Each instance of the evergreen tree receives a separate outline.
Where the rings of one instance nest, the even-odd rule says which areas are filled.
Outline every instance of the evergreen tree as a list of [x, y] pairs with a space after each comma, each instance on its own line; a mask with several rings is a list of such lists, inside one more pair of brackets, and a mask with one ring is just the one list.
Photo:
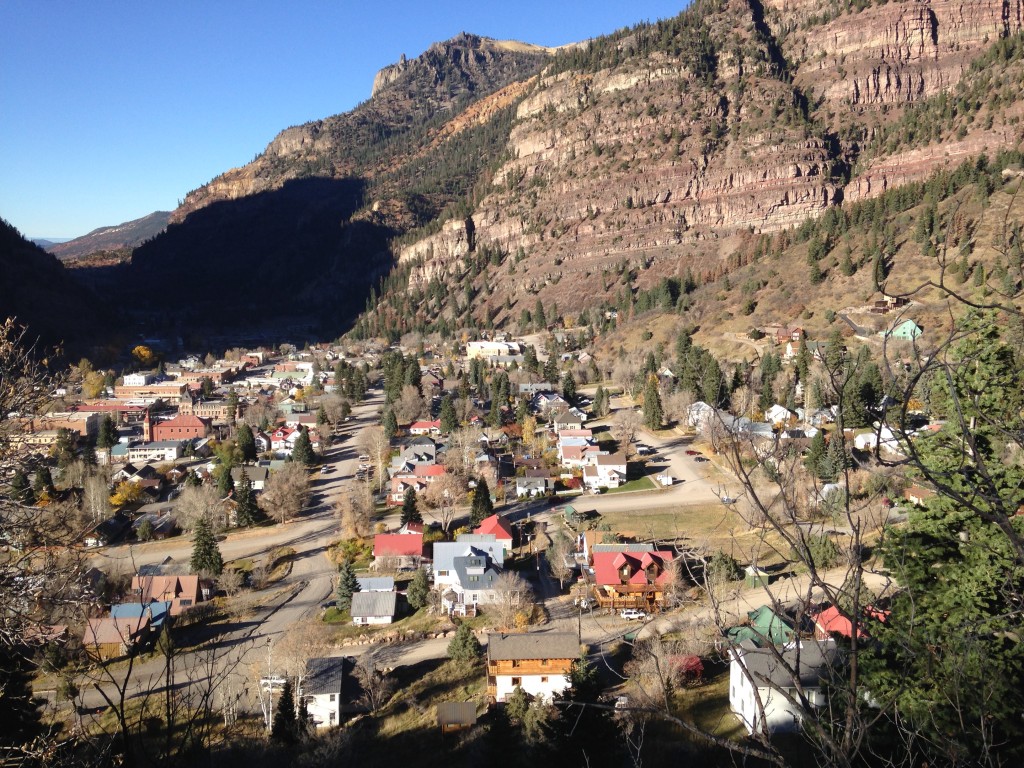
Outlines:
[[398, 430], [398, 424], [393, 409], [389, 408], [386, 408], [382, 416], [382, 425], [386, 437], [390, 439], [395, 435]]
[[440, 429], [443, 434], [450, 434], [458, 428], [458, 422], [452, 398], [449, 394], [445, 394], [442, 399], [439, 417], [440, 423]]
[[294, 698], [292, 684], [290, 678], [286, 678], [274, 716], [271, 733], [272, 740], [282, 744], [290, 745], [296, 743], [298, 732]]
[[824, 431], [819, 429], [811, 440], [805, 459], [805, 465], [814, 474], [820, 476], [820, 472], [826, 453], [827, 448]]
[[335, 602], [336, 606], [339, 611], [349, 611], [351, 607], [352, 594], [361, 590], [354, 568], [348, 560], [344, 560], [339, 567], [339, 573], [338, 582], [335, 595]]
[[20, 504], [31, 505], [35, 503], [35, 497], [30, 483], [24, 471], [19, 467], [15, 472], [10, 482], [9, 497]]
[[33, 490], [37, 498], [41, 497], [44, 494], [52, 496], [55, 490], [51, 473], [49, 468], [45, 466], [41, 466], [36, 472], [33, 484]]
[[599, 418], [607, 415], [609, 407], [609, 398], [608, 393], [603, 386], [599, 385], [596, 391], [592, 406], [593, 415]]
[[117, 444], [118, 440], [117, 433], [117, 429], [113, 419], [110, 414], [106, 414], [100, 424], [99, 431], [96, 443], [98, 447], [108, 449]]
[[221, 498], [226, 498], [232, 495], [234, 488], [234, 483], [231, 472], [231, 468], [221, 464], [217, 478], [217, 490]]
[[644, 391], [643, 414], [644, 425], [650, 429], [655, 430], [660, 429], [664, 420], [664, 413], [660, 397], [657, 378], [653, 376], [649, 376]]
[[251, 482], [246, 471], [243, 466], [241, 478], [235, 489], [235, 500], [237, 504], [237, 525], [245, 527], [252, 526], [261, 516]]
[[195, 525], [193, 533], [193, 550], [190, 565], [193, 573], [206, 573], [216, 576], [221, 574], [223, 570], [223, 559], [217, 543], [211, 530], [209, 522], [205, 516], [200, 516]]
[[485, 519], [493, 514], [493, 504], [490, 497], [489, 487], [485, 478], [479, 477], [478, 484], [474, 492], [471, 508], [470, 525], [475, 528], [481, 524]]
[[543, 373], [545, 381], [555, 385], [559, 380], [559, 364], [556, 355], [550, 354], [543, 368]]
[[836, 482], [842, 475], [848, 464], [845, 443], [842, 433], [837, 431], [830, 437], [825, 457], [820, 466], [819, 477], [823, 480], [829, 482]]
[[253, 433], [251, 427], [244, 421], [238, 426], [236, 440], [239, 449], [242, 455], [243, 461], [255, 461], [257, 458], [257, 449]]
[[419, 568], [408, 585], [406, 593], [406, 597], [409, 604], [414, 610], [418, 610], [427, 606], [429, 601], [429, 595], [430, 587], [427, 573], [424, 569]]
[[316, 454], [314, 453], [308, 431], [305, 427], [300, 427], [300, 435], [296, 438], [292, 453], [293, 460], [307, 467], [313, 466], [316, 462]]
[[562, 382], [562, 396], [571, 404], [575, 404], [577, 397], [577, 385], [574, 377], [571, 371], [567, 371], [563, 377]]
[[422, 523], [423, 519], [417, 504], [417, 496], [415, 488], [409, 488], [406, 492], [404, 497], [401, 515], [401, 523], [403, 526], [409, 523]]
[[462, 623], [458, 628], [447, 649], [447, 656], [454, 661], [465, 663], [476, 663], [482, 656], [482, 648], [479, 641], [468, 624]]
[[189, 487], [198, 487], [202, 485], [202, 480], [196, 472], [189, 470], [185, 477], [184, 484]]

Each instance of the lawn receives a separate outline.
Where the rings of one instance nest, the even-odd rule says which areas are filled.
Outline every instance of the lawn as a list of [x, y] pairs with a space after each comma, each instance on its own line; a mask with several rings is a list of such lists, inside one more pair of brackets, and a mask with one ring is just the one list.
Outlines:
[[616, 488], [607, 490], [606, 493], [610, 494], [637, 491], [644, 491], [655, 490], [659, 487], [648, 476], [640, 476], [642, 477], [630, 480]]
[[355, 625], [351, 623], [351, 616], [348, 611], [340, 611], [333, 605], [324, 611], [322, 621], [333, 628], [331, 636], [333, 640], [338, 640], [383, 634], [413, 632], [434, 632], [442, 630], [450, 630], [454, 628], [446, 617], [431, 615], [425, 609], [421, 609], [388, 625]]
[[722, 737], [732, 739], [741, 739], [747, 734], [739, 719], [731, 712], [729, 704], [729, 668], [727, 664], [713, 666], [709, 663], [704, 684], [694, 687], [682, 687], [677, 690], [674, 697], [675, 707], [681, 718], [691, 722], [703, 731]]

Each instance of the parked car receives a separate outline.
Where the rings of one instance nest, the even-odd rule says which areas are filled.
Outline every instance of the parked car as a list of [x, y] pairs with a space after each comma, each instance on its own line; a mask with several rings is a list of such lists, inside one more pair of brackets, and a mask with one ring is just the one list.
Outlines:
[[578, 597], [574, 599], [574, 607], [578, 607], [585, 610], [591, 608], [592, 602], [589, 598], [585, 597]]
[[710, 460], [709, 459], [703, 456], [697, 456], [693, 458], [695, 462], [700, 463], [708, 462]]
[[642, 610], [634, 609], [623, 609], [620, 613], [620, 618], [628, 621], [637, 620], [643, 620], [647, 618], [648, 614]]
[[727, 496], [722, 496], [720, 500], [724, 504], [730, 505], [735, 503], [737, 499]]
[[685, 454], [688, 456], [696, 456], [700, 455], [700, 452], [695, 450], [690, 449], [686, 449]]

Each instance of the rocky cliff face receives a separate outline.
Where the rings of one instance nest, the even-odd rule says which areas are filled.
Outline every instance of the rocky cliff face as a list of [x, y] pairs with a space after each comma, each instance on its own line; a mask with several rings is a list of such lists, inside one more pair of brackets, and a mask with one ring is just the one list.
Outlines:
[[403, 150], [411, 151], [430, 142], [430, 137], [447, 118], [456, 118], [463, 109], [507, 85], [528, 79], [549, 56], [545, 49], [526, 45], [512, 45], [473, 35], [462, 34], [448, 41], [434, 44], [419, 57], [407, 61], [403, 55], [399, 62], [381, 70], [375, 78], [371, 98], [350, 112], [283, 130], [257, 159], [243, 167], [232, 169], [187, 195], [182, 205], [173, 213], [172, 222], [182, 222], [190, 213], [217, 201], [230, 200], [278, 188], [289, 180], [310, 177], [340, 178], [357, 175], [364, 179], [374, 178], [402, 161]]
[[400, 260], [413, 265], [410, 288], [462, 273], [475, 244], [526, 255], [513, 274], [492, 277], [497, 290], [514, 300], [526, 293], [557, 296], [564, 307], [582, 306], [606, 289], [600, 275], [618, 263], [641, 264], [661, 275], [677, 275], [690, 266], [713, 272], [727, 265], [733, 236], [745, 232], [770, 232], [790, 227], [840, 202], [879, 194], [890, 186], [924, 178], [938, 166], [1021, 140], [1008, 115], [994, 126], [975, 125], [958, 139], [874, 157], [850, 174], [865, 139], [873, 136], [904, 109], [956, 86], [976, 57], [998, 39], [1021, 31], [1024, 0], [963, 2], [914, 0], [876, 4], [853, 13], [849, 3], [796, 0], [733, 1], [697, 5], [718, 54], [713, 80], [697, 68], [685, 48], [668, 46], [594, 71], [552, 70], [519, 104], [505, 163], [495, 175], [493, 187], [466, 222], [459, 221], [401, 251]]

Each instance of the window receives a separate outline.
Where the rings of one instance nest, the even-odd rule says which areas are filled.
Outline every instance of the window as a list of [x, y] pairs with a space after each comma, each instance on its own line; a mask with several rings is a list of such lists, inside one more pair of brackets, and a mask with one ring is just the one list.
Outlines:
[[190, 599], [184, 599], [180, 600], [180, 606], [183, 607], [188, 607], [192, 606], [192, 600]]
[[329, 695], [329, 701], [333, 703], [334, 702], [336, 701], [336, 694], [333, 694], [333, 693]]
[[513, 677], [512, 680], [512, 686], [515, 687], [521, 686], [521, 681], [522, 683], [521, 677]]
[[336, 718], [336, 713], [332, 711], [330, 712], [329, 713], [329, 722], [333, 724], [335, 722]]
[[521, 660], [517, 659], [513, 659], [512, 662], [512, 666], [513, 668], [517, 668], [521, 666]]
[[548, 683], [549, 679], [547, 676], [542, 676], [541, 679], [541, 683]]
[[549, 666], [550, 664], [550, 660], [548, 659], [541, 659], [541, 666]]
[[438, 577], [447, 577], [448, 575], [448, 571], [446, 570], [440, 570], [436, 573]]

